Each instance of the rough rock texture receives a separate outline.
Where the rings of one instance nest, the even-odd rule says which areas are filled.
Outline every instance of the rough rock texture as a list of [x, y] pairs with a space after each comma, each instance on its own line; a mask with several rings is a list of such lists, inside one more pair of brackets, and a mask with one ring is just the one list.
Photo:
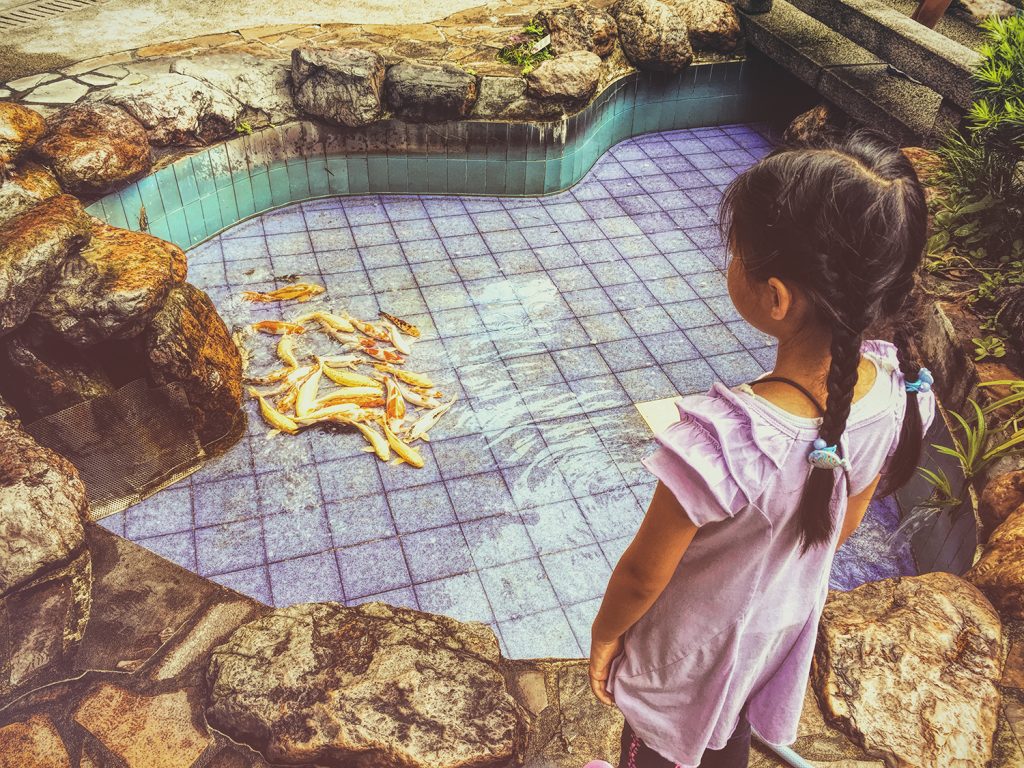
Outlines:
[[0, 341], [5, 353], [0, 356], [0, 363], [8, 374], [3, 384], [4, 390], [25, 418], [34, 420], [51, 414], [92, 398], [112, 393], [115, 388], [108, 376], [95, 361], [73, 348], [45, 333], [33, 323], [29, 323]]
[[25, 321], [34, 305], [55, 278], [67, 257], [87, 243], [91, 232], [91, 217], [86, 213], [77, 199], [68, 195], [60, 195], [40, 203], [14, 219], [0, 233], [0, 338]]
[[0, 101], [0, 165], [6, 165], [15, 161], [24, 151], [32, 146], [45, 132], [45, 120], [38, 112], [18, 104], [7, 101]]
[[96, 221], [89, 245], [67, 259], [60, 274], [33, 310], [33, 314], [44, 322], [61, 338], [74, 345], [85, 347], [108, 339], [133, 337], [141, 333], [161, 307], [173, 285], [184, 281], [187, 269], [185, 253], [177, 246], [145, 233], [121, 229]]
[[91, 573], [91, 562], [84, 544], [83, 522], [88, 514], [85, 490], [73, 466], [57, 454], [43, 447], [10, 422], [0, 422], [0, 698], [27, 686], [59, 662], [79, 643], [89, 616]]
[[541, 101], [527, 94], [527, 81], [521, 77], [484, 76], [480, 78], [479, 95], [471, 114], [473, 119], [530, 120], [550, 120], [558, 117], [564, 112], [557, 103]]
[[274, 611], [236, 631], [211, 657], [208, 676], [211, 694], [207, 714], [209, 722], [232, 737], [256, 747], [272, 762], [414, 768], [439, 768], [505, 766], [520, 752], [523, 735], [523, 715], [506, 688], [497, 641], [488, 627], [375, 602], [348, 608], [336, 603], [302, 604]]
[[290, 68], [284, 62], [245, 54], [209, 53], [175, 61], [170, 68], [172, 72], [191, 77], [225, 93], [239, 105], [240, 111], [238, 120], [247, 122], [253, 127], [286, 122], [297, 117], [297, 111], [289, 91]]
[[576, 3], [562, 7], [542, 10], [535, 17], [548, 31], [551, 37], [550, 50], [557, 57], [573, 51], [590, 51], [604, 58], [613, 51], [617, 37], [617, 26], [613, 17], [604, 11], [585, 4]]
[[6, 422], [16, 426], [20, 425], [20, 415], [16, 408], [0, 393], [0, 422]]
[[88, 99], [117, 105], [126, 110], [148, 130], [150, 142], [154, 146], [204, 144], [236, 133], [240, 110], [239, 103], [219, 89], [197, 79], [176, 73], [152, 75], [141, 83], [119, 84], [90, 94]]
[[687, 26], [683, 18], [669, 6], [657, 0], [618, 0], [610, 10], [617, 23], [620, 41], [629, 60], [639, 69], [675, 73], [681, 71], [691, 63], [693, 56]]
[[930, 574], [870, 582], [849, 592], [831, 592], [820, 623], [812, 676], [814, 688], [826, 718], [873, 754], [884, 758], [889, 765], [905, 768], [985, 767], [990, 759], [1000, 697], [995, 683], [999, 680], [1001, 629], [998, 616], [981, 593], [969, 583], [947, 572]]
[[835, 132], [842, 131], [848, 124], [848, 119], [842, 111], [827, 103], [822, 103], [801, 114], [794, 118], [784, 132], [783, 141], [787, 143], [812, 144]]
[[114, 190], [148, 171], [152, 164], [148, 137], [141, 123], [119, 107], [110, 104], [89, 103], [70, 106], [48, 120], [46, 133], [35, 149], [36, 154], [53, 170], [65, 190], [78, 194], [99, 194]]
[[754, 14], [771, 12], [773, 0], [731, 0], [732, 5], [748, 14]]
[[382, 56], [374, 51], [352, 48], [329, 49], [297, 48], [292, 53], [292, 67], [291, 74], [295, 104], [306, 114], [351, 127], [366, 125], [380, 118], [382, 113], [382, 92], [385, 76], [385, 62]]
[[965, 578], [981, 589], [996, 607], [1004, 619], [1024, 619], [1024, 541], [1024, 505], [1011, 513], [992, 533], [978, 562], [965, 574]]
[[1016, 470], [993, 477], [986, 485], [981, 496], [979, 506], [979, 516], [987, 531], [992, 531], [1013, 512], [1024, 503], [1024, 470]]
[[412, 121], [435, 122], [461, 119], [469, 114], [478, 96], [477, 78], [451, 63], [427, 64], [405, 61], [390, 67], [387, 72], [385, 87], [387, 104], [400, 118]]
[[242, 393], [240, 356], [227, 328], [209, 297], [187, 282], [174, 287], [169, 293], [162, 309], [156, 314], [145, 335], [145, 341], [151, 377], [160, 385], [180, 381], [190, 402], [194, 428], [204, 442], [214, 441], [227, 434], [238, 417]]
[[731, 4], [720, 0], [673, 0], [669, 3], [685, 21], [688, 29], [691, 46], [696, 50], [730, 53], [736, 50], [742, 38], [742, 31], [738, 15]]
[[1015, 6], [1002, 0], [956, 0], [956, 10], [976, 24], [980, 24], [984, 20], [993, 16], [1003, 18], [1012, 16], [1018, 11]]
[[1012, 349], [1024, 349], [1024, 286], [1017, 285], [1008, 287], [1002, 291], [999, 297], [1001, 304], [1000, 321], [1006, 330], [1006, 340]]
[[18, 215], [26, 211], [39, 202], [59, 195], [61, 190], [57, 181], [48, 170], [32, 162], [23, 162], [18, 164], [9, 178], [0, 185], [0, 228]]
[[593, 96], [599, 83], [601, 71], [601, 58], [592, 52], [578, 50], [547, 60], [527, 75], [527, 91], [529, 95], [542, 100], [559, 102], [569, 107], [582, 106]]

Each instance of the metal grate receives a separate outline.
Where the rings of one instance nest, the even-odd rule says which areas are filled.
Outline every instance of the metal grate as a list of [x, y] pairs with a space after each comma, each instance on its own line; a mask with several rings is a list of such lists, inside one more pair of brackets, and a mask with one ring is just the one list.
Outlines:
[[0, 31], [7, 31], [31, 25], [77, 10], [98, 4], [101, 0], [35, 0], [0, 12]]

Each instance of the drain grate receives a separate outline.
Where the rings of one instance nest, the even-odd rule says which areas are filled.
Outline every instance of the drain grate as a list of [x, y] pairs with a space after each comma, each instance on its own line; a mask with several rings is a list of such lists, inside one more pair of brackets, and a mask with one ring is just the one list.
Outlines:
[[101, 0], [36, 0], [33, 2], [25, 3], [6, 10], [0, 11], [0, 32], [27, 26], [73, 11], [98, 4]]

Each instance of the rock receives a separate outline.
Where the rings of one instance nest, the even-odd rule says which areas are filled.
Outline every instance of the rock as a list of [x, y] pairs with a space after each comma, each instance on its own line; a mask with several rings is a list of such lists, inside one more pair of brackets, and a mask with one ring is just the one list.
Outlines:
[[587, 103], [596, 91], [600, 79], [601, 67], [601, 59], [597, 54], [587, 51], [573, 51], [542, 63], [527, 75], [527, 91], [529, 95], [541, 100], [557, 102], [571, 108], [580, 107]]
[[23, 92], [31, 89], [39, 85], [55, 81], [61, 78], [61, 75], [53, 73], [44, 72], [38, 74], [26, 76], [6, 83], [7, 87], [15, 91]]
[[13, 424], [0, 421], [0, 619], [0, 698], [32, 684], [63, 663], [81, 639], [90, 612], [91, 564], [85, 542], [83, 525], [88, 509], [85, 490], [73, 466], [59, 455], [43, 447]]
[[693, 54], [685, 21], [669, 6], [657, 0], [618, 0], [610, 10], [617, 23], [620, 41], [627, 57], [638, 69], [676, 73], [686, 68], [692, 62]]
[[1024, 619], [1024, 533], [1024, 506], [1020, 506], [992, 531], [979, 561], [965, 575], [966, 579], [981, 589], [996, 607], [1004, 619]]
[[86, 347], [108, 339], [130, 338], [141, 333], [160, 309], [173, 285], [184, 281], [187, 269], [186, 256], [179, 247], [148, 234], [113, 227], [96, 220], [89, 245], [67, 259], [61, 273], [37, 304], [33, 311], [53, 332], [70, 344]]
[[20, 425], [20, 415], [16, 408], [0, 393], [0, 422], [6, 422], [18, 426]]
[[47, 105], [65, 105], [75, 103], [89, 92], [89, 86], [71, 79], [62, 79], [35, 88], [23, 97], [24, 101], [28, 103]]
[[577, 3], [557, 8], [540, 10], [536, 18], [547, 30], [551, 37], [550, 50], [557, 57], [573, 51], [589, 51], [603, 58], [611, 54], [614, 48], [617, 37], [617, 26], [614, 18], [606, 12], [588, 5]]
[[91, 219], [76, 199], [68, 195], [59, 195], [39, 204], [11, 220], [0, 233], [0, 338], [25, 321], [37, 301], [53, 281], [68, 255], [87, 244], [91, 233]]
[[478, 90], [476, 77], [449, 63], [432, 64], [404, 61], [390, 67], [387, 72], [385, 86], [387, 104], [400, 118], [411, 121], [434, 122], [462, 119], [469, 114], [477, 98]]
[[814, 144], [832, 135], [845, 129], [849, 121], [845, 114], [837, 108], [827, 103], [821, 103], [793, 119], [784, 132], [783, 139], [784, 143], [799, 144]]
[[1018, 11], [1015, 6], [1002, 0], [956, 0], [954, 7], [958, 14], [966, 17], [973, 23], [979, 25], [987, 19], [992, 17], [1005, 18], [1015, 15]]
[[848, 592], [830, 592], [820, 623], [812, 673], [813, 684], [825, 718], [872, 754], [895, 766], [952, 766], [984, 768], [990, 760], [1000, 698], [996, 685], [1000, 672], [1001, 626], [997, 615], [983, 595], [971, 584], [951, 574], [937, 572], [915, 577], [894, 578], [868, 583]]
[[37, 112], [14, 102], [0, 102], [0, 166], [11, 164], [27, 149], [32, 147], [45, 131], [45, 119]]
[[90, 94], [88, 100], [117, 105], [127, 111], [147, 129], [151, 144], [158, 146], [183, 145], [200, 145], [235, 134], [240, 108], [237, 102], [221, 90], [195, 78], [176, 73], [152, 75], [142, 82], [124, 83]]
[[691, 46], [696, 50], [730, 53], [736, 50], [742, 38], [742, 31], [738, 15], [731, 4], [717, 0], [673, 0], [670, 4], [684, 20], [688, 29]]
[[5, 356], [0, 357], [9, 376], [3, 385], [7, 395], [25, 417], [33, 420], [44, 417], [90, 399], [112, 393], [115, 388], [108, 376], [96, 362], [59, 340], [42, 332], [34, 323], [29, 323], [4, 339]]
[[53, 722], [48, 715], [34, 714], [24, 721], [12, 723], [0, 729], [0, 768], [23, 768], [28, 765], [37, 768], [70, 768], [71, 764], [67, 750]]
[[286, 62], [258, 57], [250, 54], [226, 53], [207, 53], [188, 58], [179, 59], [172, 64], [171, 71], [194, 78], [225, 93], [238, 103], [241, 110], [237, 120], [249, 122], [253, 126], [282, 123], [296, 118], [297, 111], [289, 89], [290, 70]]
[[380, 119], [383, 111], [382, 93], [385, 77], [385, 62], [382, 56], [374, 51], [352, 48], [331, 49], [299, 48], [292, 51], [292, 67], [291, 74], [295, 104], [306, 114], [351, 127], [363, 126]]
[[171, 289], [162, 308], [155, 316], [145, 334], [145, 342], [151, 376], [158, 385], [180, 382], [188, 398], [193, 418], [193, 427], [204, 443], [212, 442], [226, 435], [239, 416], [242, 392], [240, 356], [227, 328], [207, 294], [187, 283], [183, 283]]
[[61, 194], [61, 189], [56, 179], [48, 170], [34, 163], [26, 161], [18, 164], [12, 172], [10, 177], [0, 185], [0, 227], [38, 203]]
[[522, 748], [524, 715], [506, 689], [496, 638], [487, 626], [374, 602], [348, 608], [336, 603], [302, 604], [274, 611], [240, 629], [211, 655], [208, 677], [210, 691], [207, 720], [234, 739], [258, 748], [270, 762], [427, 768], [504, 766], [511, 764]]
[[37, 155], [51, 167], [62, 185], [67, 191], [78, 194], [100, 194], [115, 190], [147, 172], [152, 164], [148, 137], [142, 124], [122, 109], [111, 104], [87, 103], [66, 108], [48, 121], [46, 133], [35, 149]]
[[1013, 512], [1024, 503], [1024, 470], [1015, 470], [997, 476], [988, 481], [981, 495], [979, 506], [979, 515], [983, 524], [987, 531], [992, 531]]
[[748, 14], [757, 14], [770, 12], [772, 8], [772, 0], [730, 0], [731, 4], [736, 8]]
[[474, 119], [525, 120], [538, 121], [556, 119], [564, 113], [556, 102], [543, 102], [528, 95], [526, 79], [519, 77], [506, 77], [485, 75], [480, 78], [479, 93], [471, 114]]
[[1006, 340], [1010, 349], [1024, 349], [1024, 307], [1024, 286], [1013, 285], [1003, 289], [999, 295], [1000, 309], [999, 315], [1001, 324], [1006, 330]]
[[193, 765], [212, 742], [210, 734], [196, 727], [188, 693], [183, 689], [151, 696], [140, 695], [110, 683], [101, 683], [83, 698], [73, 714], [75, 722], [98, 739], [129, 768], [182, 768]]

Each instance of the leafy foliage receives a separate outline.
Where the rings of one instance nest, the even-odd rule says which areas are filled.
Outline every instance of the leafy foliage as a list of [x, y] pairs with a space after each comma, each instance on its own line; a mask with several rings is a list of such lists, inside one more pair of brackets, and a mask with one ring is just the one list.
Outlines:
[[518, 67], [524, 75], [528, 74], [542, 62], [553, 57], [550, 47], [546, 46], [538, 51], [534, 51], [535, 46], [547, 33], [543, 25], [534, 18], [517, 34], [510, 37], [509, 44], [501, 49], [496, 57], [500, 60]]

